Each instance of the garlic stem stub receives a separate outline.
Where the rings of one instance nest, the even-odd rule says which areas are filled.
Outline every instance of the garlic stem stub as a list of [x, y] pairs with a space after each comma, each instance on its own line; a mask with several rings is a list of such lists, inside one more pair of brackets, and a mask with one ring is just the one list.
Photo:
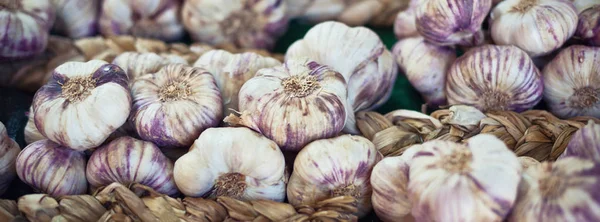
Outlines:
[[0, 49], [0, 61], [25, 58], [40, 54], [44, 51], [47, 45], [49, 31], [55, 19], [54, 9], [49, 0], [2, 0], [0, 3], [0, 21], [2, 21], [0, 29], [0, 37], [2, 46]]
[[447, 75], [446, 90], [448, 101], [450, 105], [468, 105], [473, 106], [483, 111], [498, 110], [509, 110], [519, 112], [527, 110], [535, 106], [542, 98], [542, 94], [544, 87], [540, 72], [526, 53], [522, 50], [514, 46], [490, 45], [481, 46], [473, 48], [457, 59], [450, 68]]
[[600, 1], [598, 4], [585, 10], [579, 14], [579, 20], [575, 36], [581, 39], [586, 42], [591, 46], [595, 46], [600, 47]]
[[179, 194], [173, 176], [173, 164], [160, 150], [157, 146], [150, 142], [145, 141], [126, 136], [116, 139], [94, 151], [89, 160], [86, 169], [86, 175], [89, 182], [94, 189], [116, 182], [126, 185], [137, 183], [150, 187], [163, 194], [172, 195]]
[[98, 0], [50, 0], [56, 11], [56, 20], [53, 26], [53, 30], [63, 35], [73, 38], [81, 38], [94, 35], [98, 32], [98, 24], [99, 4]]
[[137, 133], [143, 139], [154, 143], [160, 147], [183, 147], [191, 145], [205, 129], [219, 125], [222, 117], [222, 102], [220, 93], [212, 74], [204, 69], [181, 64], [169, 64], [160, 69], [157, 73], [149, 74], [139, 77], [133, 84], [131, 90], [134, 100], [131, 116]]
[[10, 184], [16, 175], [15, 167], [15, 163], [18, 155], [21, 150], [18, 144], [12, 139], [8, 136], [7, 131], [3, 123], [0, 122], [0, 195], [2, 195], [8, 188]]
[[372, 193], [370, 181], [371, 172], [376, 163], [380, 161], [383, 157], [369, 140], [360, 136], [346, 135], [342, 135], [334, 138], [318, 140], [311, 143], [304, 147], [297, 156], [294, 162], [294, 169], [287, 187], [288, 201], [293, 205], [297, 207], [303, 205], [312, 205], [322, 200], [339, 196], [351, 196], [356, 199], [358, 211], [355, 216], [362, 217], [371, 211], [371, 195]]
[[66, 62], [55, 69], [50, 80], [37, 91], [33, 99], [34, 120], [36, 126], [40, 133], [50, 140], [67, 147], [81, 151], [99, 146], [118, 128], [125, 123], [131, 109], [131, 96], [129, 90], [127, 76], [121, 68], [100, 60], [91, 60], [87, 62]]
[[575, 132], [568, 143], [566, 150], [557, 158], [560, 159], [565, 158], [573, 156], [581, 158], [590, 159], [597, 161], [600, 161], [600, 124], [595, 123], [590, 120], [586, 125]]
[[564, 49], [543, 69], [544, 89], [544, 99], [552, 113], [561, 118], [567, 118], [579, 116], [590, 116], [600, 118], [600, 48], [576, 45]]
[[178, 188], [187, 196], [215, 198], [221, 196], [225, 196], [245, 201], [259, 200], [264, 199], [282, 202], [285, 197], [285, 188], [287, 180], [285, 172], [285, 162], [283, 154], [277, 144], [258, 133], [244, 127], [222, 127], [208, 129], [202, 133], [192, 146], [189, 151], [176, 161], [174, 167], [174, 178]]

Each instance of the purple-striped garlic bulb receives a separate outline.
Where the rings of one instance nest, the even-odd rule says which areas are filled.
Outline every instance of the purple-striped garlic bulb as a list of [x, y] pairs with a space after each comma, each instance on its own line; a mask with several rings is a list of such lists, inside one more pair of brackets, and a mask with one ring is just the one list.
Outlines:
[[371, 30], [364, 27], [358, 27], [352, 28], [342, 23], [331, 21], [321, 23], [311, 28], [302, 39], [297, 41], [290, 46], [285, 55], [286, 59], [306, 57], [313, 59], [317, 63], [328, 66], [342, 75], [346, 81], [348, 90], [346, 113], [347, 117], [344, 132], [358, 134], [354, 112], [373, 110], [387, 101], [391, 95], [392, 87], [396, 79], [398, 71], [396, 62], [391, 52], [387, 50], [385, 46], [377, 34]]
[[56, 20], [53, 27], [54, 30], [62, 35], [65, 35], [71, 38], [81, 38], [89, 36], [96, 35], [98, 23], [99, 5], [99, 0], [50, 0], [56, 11]]
[[183, 147], [190, 146], [206, 128], [218, 126], [222, 119], [222, 99], [214, 78], [211, 73], [202, 68], [193, 67], [182, 64], [170, 64], [161, 68], [158, 72], [138, 77], [133, 84], [131, 90], [134, 99], [131, 117], [137, 133], [142, 139], [152, 142], [161, 147]]
[[568, 143], [567, 147], [564, 151], [558, 158], [559, 159], [565, 158], [573, 156], [581, 158], [591, 159], [595, 161], [600, 161], [600, 123], [595, 123], [590, 119], [587, 124], [575, 132]]
[[24, 139], [26, 143], [26, 144], [30, 144], [36, 141], [46, 139], [39, 131], [35, 125], [34, 116], [33, 106], [30, 106], [30, 108], [28, 112], [28, 120], [25, 127], [24, 132]]
[[129, 83], [131, 84], [139, 77], [144, 75], [158, 72], [161, 68], [168, 64], [173, 64], [173, 63], [189, 65], [186, 59], [176, 55], [159, 55], [155, 53], [150, 52], [146, 53], [134, 52], [124, 52], [116, 57], [111, 63], [120, 67], [124, 70], [127, 75], [129, 79]]
[[416, 24], [416, 12], [418, 8], [422, 5], [422, 0], [410, 0], [408, 7], [403, 10], [399, 12], [394, 23], [394, 33], [398, 39], [402, 39], [407, 37], [411, 37], [419, 35]]
[[594, 6], [600, 4], [600, 2], [597, 1], [599, 0], [567, 0], [573, 3], [576, 9], [578, 14], [582, 13], [584, 11], [589, 8]]
[[421, 3], [416, 12], [416, 24], [418, 32], [428, 41], [434, 44], [445, 46], [456, 45], [463, 45], [465, 46], [478, 45], [483, 42], [482, 35], [478, 34], [482, 27], [482, 23], [488, 14], [491, 8], [492, 0], [428, 0]]
[[223, 111], [225, 117], [239, 110], [238, 105], [239, 101], [238, 94], [243, 84], [256, 75], [257, 71], [263, 68], [269, 68], [282, 65], [278, 60], [268, 57], [264, 57], [255, 53], [250, 52], [237, 54], [233, 54], [223, 50], [212, 50], [203, 54], [194, 64], [195, 67], [200, 67], [206, 69], [214, 76], [217, 85], [221, 93], [224, 108]]
[[50, 29], [54, 21], [54, 9], [49, 0], [0, 0], [0, 21], [2, 21], [0, 28], [0, 61], [5, 60], [17, 59], [29, 57], [42, 53], [46, 49]]
[[[543, 162], [537, 165], [531, 166], [523, 173], [518, 192], [516, 203], [508, 220], [510, 222], [523, 222], [546, 221], [550, 222], [569, 221], [600, 221], [600, 195], [598, 191], [598, 183], [600, 183], [600, 164], [594, 160], [582, 159], [575, 157], [567, 157], [569, 158], [560, 159], [555, 162]], [[500, 178], [498, 175], [493, 177]]]
[[186, 0], [183, 6], [181, 14], [184, 26], [194, 40], [212, 45], [231, 44], [241, 48], [248, 48], [271, 49], [275, 46], [276, 41], [287, 29], [289, 19], [285, 14], [285, 4], [280, 0], [230, 0], [226, 1], [220, 0]]
[[231, 124], [246, 126], [264, 135], [275, 142], [285, 151], [298, 151], [307, 144], [312, 141], [336, 136], [343, 129], [346, 119], [346, 84], [342, 75], [329, 67], [320, 64], [307, 58], [293, 58], [286, 61], [283, 65], [259, 70], [254, 77], [248, 80], [239, 91], [239, 107], [241, 114], [240, 118], [230, 114], [224, 121]]
[[561, 47], [567, 40], [573, 36], [577, 27], [578, 16], [575, 8], [571, 2], [564, 0], [506, 0], [499, 3], [492, 11], [490, 15], [491, 35], [495, 43], [501, 45], [515, 45], [528, 53], [531, 57], [535, 57], [547, 54]]
[[99, 20], [100, 33], [106, 36], [119, 35], [130, 35], [148, 38], [160, 39], [166, 41], [174, 41], [183, 37], [184, 33], [184, 28], [181, 23], [179, 13], [181, 4], [181, 0], [103, 0]]
[[457, 59], [448, 71], [447, 75], [446, 90], [447, 98], [450, 105], [460, 104], [473, 106], [483, 111], [496, 110], [509, 110], [520, 112], [532, 108], [541, 100], [544, 87], [540, 72], [534, 64], [529, 56], [522, 50], [514, 46], [485, 45], [473, 48]]
[[371, 211], [371, 196], [372, 192], [370, 180], [372, 169], [383, 157], [376, 149], [372, 142], [365, 138], [360, 136], [355, 136], [346, 134], [334, 138], [318, 140], [310, 143], [299, 152], [295, 160], [293, 171], [288, 184], [287, 189], [288, 200], [293, 206], [312, 205], [322, 200], [338, 196], [351, 196], [356, 199], [358, 211], [354, 214], [361, 218]]
[[66, 62], [55, 69], [50, 80], [37, 91], [33, 99], [34, 121], [39, 132], [51, 141], [76, 150], [85, 150], [99, 146], [118, 128], [125, 123], [131, 109], [131, 103], [132, 99], [129, 90], [127, 76], [121, 68], [100, 60], [91, 60], [87, 62]]
[[401, 72], [405, 74], [411, 84], [420, 92], [428, 106], [433, 107], [438, 107], [446, 104], [446, 95], [444, 89], [446, 82], [446, 73], [456, 58], [456, 49], [449, 47], [435, 45], [426, 41], [422, 36], [404, 38], [395, 44], [392, 51], [395, 56], [400, 68]]
[[28, 145], [18, 155], [16, 162], [17, 176], [24, 182], [39, 192], [45, 193], [55, 197], [67, 195], [75, 195], [84, 194], [87, 190], [87, 182], [85, 173], [86, 159], [85, 154], [81, 151], [79, 151], [65, 147], [46, 139], [34, 142]]
[[284, 156], [277, 144], [258, 133], [244, 127], [223, 127], [221, 128], [210, 128], [203, 132], [187, 153], [176, 161], [174, 167], [174, 176], [177, 186], [183, 194], [187, 196], [215, 198], [221, 196], [226, 196], [246, 201], [266, 199], [281, 202], [285, 199], [285, 191], [287, 179]]
[[567, 118], [579, 116], [590, 116], [600, 118], [600, 48], [576, 45], [564, 49], [543, 69], [544, 89], [544, 99], [550, 110], [553, 114], [561, 118]]
[[7, 131], [3, 123], [0, 122], [0, 195], [2, 195], [8, 188], [10, 184], [14, 178], [16, 174], [15, 169], [15, 163], [18, 155], [21, 150], [18, 144], [12, 139], [8, 136]]
[[581, 39], [586, 42], [590, 45], [600, 47], [600, 3], [599, 3], [593, 7], [587, 9], [579, 14], [579, 20], [575, 36]]
[[160, 150], [157, 146], [150, 142], [139, 140], [128, 136], [124, 136], [116, 139], [107, 144], [100, 147], [93, 152], [89, 160], [85, 171], [88, 180], [93, 189], [108, 185], [114, 182], [117, 182], [126, 185], [137, 183], [150, 187], [160, 193], [170, 195], [175, 195], [179, 193], [173, 178], [173, 164]]
[[504, 143], [493, 135], [481, 134], [469, 139], [465, 145], [449, 141], [435, 140], [411, 147], [400, 156], [386, 158], [374, 167], [371, 182], [373, 189], [373, 205], [375, 210], [385, 221], [400, 221], [410, 213], [418, 221], [500, 221], [507, 216], [515, 202], [522, 169], [521, 164], [514, 153], [506, 147]]

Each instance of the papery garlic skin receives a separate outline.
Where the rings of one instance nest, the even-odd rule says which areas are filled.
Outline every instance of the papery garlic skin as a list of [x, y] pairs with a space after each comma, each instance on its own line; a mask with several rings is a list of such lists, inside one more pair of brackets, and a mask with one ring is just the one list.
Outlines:
[[568, 118], [578, 116], [590, 116], [600, 118], [600, 48], [576, 45], [564, 49], [543, 69], [544, 87], [544, 99], [552, 113], [558, 117], [563, 118]]
[[25, 147], [17, 157], [16, 164], [17, 174], [21, 180], [36, 190], [50, 195], [56, 197], [67, 195], [75, 195], [84, 194], [87, 190], [87, 182], [85, 172], [86, 160], [85, 153], [62, 146], [49, 140], [45, 139], [32, 143]]
[[126, 73], [129, 79], [130, 83], [132, 83], [139, 77], [144, 75], [158, 72], [161, 68], [168, 64], [174, 63], [187, 65], [188, 64], [186, 60], [178, 56], [173, 55], [171, 56], [161, 56], [155, 53], [146, 53], [130, 52], [126, 52], [116, 56], [112, 63], [122, 68]]
[[223, 50], [211, 50], [202, 55], [194, 64], [194, 66], [203, 68], [210, 72], [215, 78], [217, 86], [220, 90], [224, 107], [224, 116], [227, 116], [238, 110], [238, 102], [239, 104], [238, 94], [241, 88], [246, 81], [255, 76], [258, 70], [265, 68], [269, 68], [282, 65], [280, 64], [282, 63], [275, 59], [261, 56], [255, 53], [247, 53], [233, 54]]
[[524, 50], [532, 57], [544, 55], [549, 53], [562, 46], [567, 40], [573, 36], [577, 27], [578, 17], [576, 10], [571, 2], [564, 0], [506, 0], [499, 3], [492, 11], [490, 15], [491, 34], [495, 43], [501, 45], [514, 45]]
[[53, 29], [59, 33], [67, 36], [71, 38], [80, 38], [95, 35], [97, 31], [98, 22], [99, 4], [98, 0], [51, 0], [52, 5], [56, 10], [56, 20], [54, 24]]
[[294, 169], [287, 187], [288, 200], [293, 206], [308, 205], [312, 205], [322, 200], [333, 197], [340, 196], [352, 196], [356, 198], [358, 211], [356, 214], [359, 218], [365, 216], [371, 209], [371, 197], [372, 191], [370, 181], [371, 172], [373, 168], [383, 157], [369, 140], [361, 136], [344, 135], [333, 138], [318, 140], [309, 144], [299, 152], [294, 162]]
[[571, 138], [565, 150], [558, 158], [559, 159], [565, 158], [573, 156], [581, 158], [590, 159], [597, 161], [600, 161], [600, 124], [595, 123], [590, 120], [587, 125], [581, 128], [574, 133]]
[[227, 196], [246, 201], [266, 199], [281, 202], [285, 199], [285, 185], [287, 180], [285, 172], [285, 162], [283, 154], [279, 148], [274, 142], [255, 132], [245, 127], [224, 127], [220, 128], [212, 128], [205, 130], [194, 143], [188, 152], [176, 161], [174, 167], [174, 176], [177, 186], [186, 196], [215, 198], [219, 196]]
[[435, 107], [446, 104], [446, 97], [444, 89], [446, 82], [446, 73], [449, 68], [456, 58], [456, 52], [453, 48], [435, 45], [428, 42], [422, 36], [405, 38], [395, 44], [392, 51], [395, 56], [401, 72], [405, 74], [412, 86], [416, 88], [424, 98], [428, 106]]
[[585, 10], [579, 14], [579, 20], [575, 36], [585, 41], [592, 46], [600, 46], [600, 3], [599, 3], [593, 7], [589, 8]]
[[139, 77], [133, 84], [131, 90], [134, 101], [131, 118], [135, 126], [136, 131], [142, 139], [152, 142], [161, 147], [183, 147], [191, 145], [205, 129], [219, 125], [222, 118], [222, 100], [214, 78], [211, 74], [204, 69], [181, 64], [169, 64], [160, 69], [157, 73], [150, 74]]
[[3, 123], [0, 122], [0, 195], [2, 195], [8, 188], [10, 184], [14, 178], [16, 174], [15, 169], [15, 163], [18, 155], [21, 150], [18, 144], [12, 139], [8, 136], [7, 131]]
[[479, 109], [484, 111], [493, 110], [509, 110], [520, 112], [531, 108], [537, 104], [542, 98], [542, 94], [544, 87], [540, 72], [526, 53], [520, 49], [514, 46], [486, 45], [474, 48], [468, 51], [456, 60], [449, 69], [447, 75], [446, 89], [448, 103], [452, 105], [458, 104], [474, 106]]
[[282, 35], [287, 29], [288, 18], [285, 14], [285, 4], [280, 0], [229, 0], [225, 1], [221, 0], [186, 0], [183, 6], [181, 14], [186, 29], [194, 40], [214, 45], [231, 43], [241, 48], [249, 48], [272, 49], [278, 37]]
[[417, 9], [422, 5], [421, 0], [410, 0], [409, 5], [407, 8], [399, 12], [394, 23], [394, 32], [397, 38], [400, 39], [419, 35], [416, 24], [416, 13]]
[[600, 4], [597, 0], [568, 0], [573, 3], [576, 9], [578, 14], [582, 13], [584, 11], [589, 8], [594, 6]]
[[26, 144], [30, 144], [36, 141], [47, 139], [40, 133], [35, 124], [34, 117], [35, 112], [33, 110], [33, 106], [31, 106], [28, 112], [28, 120], [25, 127], [24, 132], [24, 139], [26, 143]]
[[49, 0], [3, 0], [0, 4], [0, 26], [0, 37], [2, 46], [0, 49], [0, 61], [4, 60], [24, 58], [33, 56], [43, 52], [47, 45], [49, 31], [55, 19], [54, 10]]
[[173, 176], [173, 164], [160, 150], [157, 146], [150, 142], [139, 140], [128, 136], [124, 136], [116, 139], [94, 151], [89, 160], [86, 169], [86, 176], [92, 187], [96, 188], [108, 185], [114, 182], [118, 182], [125, 185], [136, 183], [151, 187], [158, 192], [169, 195], [176, 195], [178, 192]]
[[375, 165], [373, 169], [370, 182], [373, 190], [372, 199], [373, 208], [378, 218], [384, 221], [403, 221], [403, 218], [410, 214], [412, 205], [408, 197], [408, 191], [409, 169], [408, 163], [404, 160], [402, 156], [386, 157]]

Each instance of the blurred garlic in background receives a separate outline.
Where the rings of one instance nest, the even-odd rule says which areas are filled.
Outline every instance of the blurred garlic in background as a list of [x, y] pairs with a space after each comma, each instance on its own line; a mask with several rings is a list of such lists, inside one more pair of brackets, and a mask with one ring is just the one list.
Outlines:
[[525, 170], [532, 166], [536, 166], [536, 165], [540, 164], [540, 162], [534, 158], [527, 156], [519, 156], [518, 159], [521, 164], [523, 170]]
[[335, 20], [346, 24], [350, 26], [357, 26], [369, 24], [376, 26], [392, 26], [398, 12], [403, 10], [408, 7], [409, 0], [285, 0], [287, 12], [285, 13], [291, 18], [296, 18], [302, 21], [315, 24], [329, 20]]
[[579, 14], [579, 20], [576, 33], [575, 34], [576, 37], [581, 39], [591, 46], [595, 46], [600, 47], [600, 2], [599, 4], [585, 10]]
[[2, 0], [0, 3], [0, 19], [1, 23], [0, 30], [0, 39], [2, 39], [2, 47], [0, 47], [0, 61], [25, 58], [33, 56], [41, 53], [46, 49], [50, 29], [55, 19], [54, 9], [49, 0]]
[[12, 139], [8, 135], [4, 124], [0, 122], [0, 195], [2, 195], [8, 188], [10, 184], [16, 175], [15, 168], [15, 163], [18, 155], [21, 150], [18, 144]]
[[130, 52], [126, 52], [117, 56], [111, 63], [114, 64], [122, 68], [128, 76], [131, 85], [138, 77], [148, 74], [157, 72], [166, 65], [175, 63], [188, 65], [188, 62], [183, 58], [176, 55], [159, 55], [155, 53], [146, 53]]
[[410, 0], [408, 7], [404, 8], [398, 13], [394, 23], [394, 33], [398, 39], [402, 39], [408, 37], [419, 35], [416, 24], [416, 12], [418, 8], [422, 5], [422, 0]]
[[573, 3], [575, 7], [578, 14], [582, 13], [584, 11], [592, 6], [600, 4], [600, 2], [597, 1], [599, 0], [567, 0]]
[[72, 38], [79, 38], [96, 35], [98, 30], [97, 25], [98, 27], [99, 1], [97, 0], [51, 0], [51, 2], [56, 11], [56, 20], [52, 29], [58, 33]]

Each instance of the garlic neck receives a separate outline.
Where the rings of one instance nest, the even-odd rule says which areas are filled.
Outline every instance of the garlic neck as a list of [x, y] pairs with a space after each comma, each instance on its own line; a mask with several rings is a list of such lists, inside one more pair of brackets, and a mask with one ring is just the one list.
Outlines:
[[349, 185], [344, 187], [339, 187], [333, 190], [331, 195], [332, 197], [345, 196], [351, 196], [357, 198], [361, 197], [360, 196], [359, 188], [356, 186], [352, 184]]
[[316, 77], [308, 74], [304, 74], [302, 75], [297, 75], [286, 78], [282, 81], [282, 85], [284, 89], [284, 92], [293, 97], [305, 97], [309, 95], [316, 90], [320, 88], [320, 85]]
[[71, 78], [64, 83], [61, 87], [62, 91], [62, 96], [66, 98], [70, 102], [76, 102], [81, 101], [88, 97], [91, 93], [91, 91], [95, 88], [96, 84], [96, 80], [92, 78], [92, 75], [87, 77], [79, 77]]
[[595, 89], [591, 87], [587, 86], [587, 87], [580, 88], [575, 90], [574, 94], [571, 96], [569, 100], [571, 103], [570, 105], [575, 108], [584, 109], [590, 108], [596, 105], [600, 100], [600, 90]]
[[229, 16], [219, 23], [222, 31], [225, 36], [230, 36], [234, 35], [238, 32], [257, 31], [259, 30], [258, 23], [256, 20], [259, 16], [253, 10], [249, 9], [235, 11], [229, 14]]
[[523, 13], [527, 11], [533, 7], [538, 3], [538, 0], [521, 0], [514, 8], [514, 10], [519, 12]]
[[0, 0], [0, 6], [1, 6], [11, 11], [14, 11], [20, 8], [20, 0]]
[[510, 100], [510, 96], [506, 93], [493, 90], [487, 90], [489, 91], [484, 91], [481, 97], [483, 104], [483, 110], [487, 111], [490, 110], [507, 110], [509, 105]]
[[186, 83], [188, 82], [183, 82], [173, 81], [175, 82], [170, 82], [162, 87], [159, 91], [159, 99], [164, 102], [170, 101], [174, 101], [187, 98], [191, 93], [191, 87]]
[[463, 148], [454, 150], [451, 154], [444, 156], [441, 162], [441, 167], [447, 171], [453, 173], [465, 173], [471, 171], [470, 165], [472, 161], [472, 155], [471, 151], [465, 148]]
[[542, 196], [546, 198], [555, 199], [561, 196], [565, 191], [567, 186], [566, 187], [565, 180], [567, 179], [554, 175], [550, 175], [548, 176], [540, 179], [539, 182], [539, 189]]
[[234, 198], [238, 198], [242, 196], [247, 186], [245, 182], [245, 176], [239, 173], [227, 173], [222, 175], [217, 178], [214, 187], [214, 193], [218, 196], [225, 196]]

